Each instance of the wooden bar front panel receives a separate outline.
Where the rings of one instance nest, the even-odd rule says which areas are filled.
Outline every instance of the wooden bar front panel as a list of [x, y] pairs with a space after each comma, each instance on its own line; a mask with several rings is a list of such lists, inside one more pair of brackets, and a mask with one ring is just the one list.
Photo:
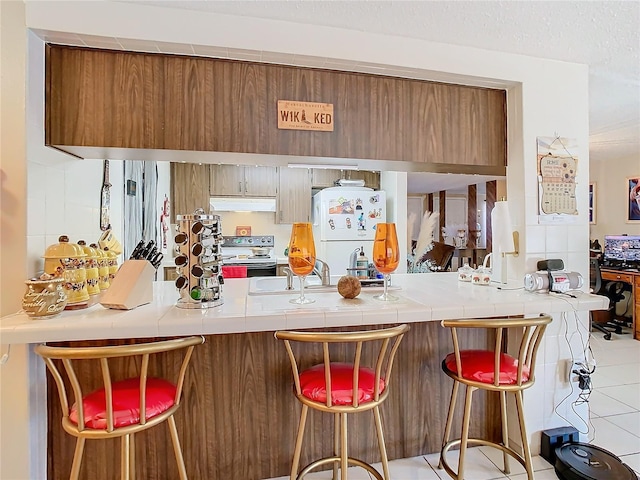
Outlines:
[[[83, 146], [230, 152], [367, 159], [501, 167], [506, 166], [506, 91], [373, 75], [197, 57], [88, 49], [50, 45], [47, 50], [46, 144], [57, 146]], [[334, 132], [277, 129], [277, 100], [330, 103], [334, 105]]]
[[[291, 369], [284, 345], [273, 338], [273, 332], [256, 333], [207, 336], [205, 344], [196, 348], [186, 377], [183, 402], [176, 419], [189, 478], [215, 480], [257, 480], [289, 474], [301, 404], [293, 396]], [[397, 354], [389, 397], [381, 409], [389, 459], [409, 457], [439, 451], [445, 422], [452, 382], [441, 370], [440, 362], [451, 349], [450, 333], [437, 322], [413, 323]], [[169, 479], [178, 478], [167, 424], [161, 424], [136, 437], [136, 469], [138, 478]], [[48, 374], [48, 479], [69, 478], [75, 439], [63, 431], [56, 387]], [[82, 479], [118, 478], [120, 444], [118, 440], [90, 441], [86, 443], [81, 472]], [[333, 416], [311, 411], [308, 421], [301, 462], [305, 464], [330, 453], [332, 446]], [[350, 454], [373, 463], [380, 462], [372, 413], [365, 412], [349, 418]], [[472, 434], [497, 439], [500, 431], [498, 398], [478, 392], [474, 396]], [[162, 365], [150, 365], [150, 372], [161, 371], [173, 362], [169, 354]], [[474, 348], [486, 348], [488, 339], [481, 334], [474, 339]], [[310, 362], [319, 362], [322, 352], [309, 350], [306, 355]], [[122, 364], [113, 368], [126, 374], [131, 365]], [[454, 424], [454, 436], [460, 431], [459, 421]], [[81, 342], [86, 345], [106, 342]], [[126, 343], [131, 341], [115, 341], [111, 343]]]

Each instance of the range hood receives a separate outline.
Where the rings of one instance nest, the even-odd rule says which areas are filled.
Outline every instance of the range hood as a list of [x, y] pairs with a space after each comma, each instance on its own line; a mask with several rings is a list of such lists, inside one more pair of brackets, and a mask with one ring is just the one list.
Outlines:
[[260, 212], [276, 212], [276, 199], [274, 198], [237, 197], [210, 197], [210, 207], [213, 212], [233, 211]]

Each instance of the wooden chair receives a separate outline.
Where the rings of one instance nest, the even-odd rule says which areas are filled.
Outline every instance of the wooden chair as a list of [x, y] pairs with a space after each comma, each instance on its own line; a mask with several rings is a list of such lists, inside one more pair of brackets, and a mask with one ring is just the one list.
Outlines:
[[451, 265], [451, 260], [454, 255], [455, 251], [455, 247], [441, 242], [435, 242], [434, 240], [432, 250], [431, 250], [425, 254], [421, 261], [423, 261], [427, 259], [431, 259], [435, 265], [439, 267], [443, 270], [447, 270]]
[[[492, 446], [503, 451], [504, 474], [509, 474], [508, 456], [512, 456], [525, 467], [529, 479], [534, 479], [530, 451], [524, 420], [523, 391], [533, 385], [537, 351], [546, 328], [551, 321], [551, 316], [542, 315], [533, 318], [498, 318], [445, 320], [441, 322], [443, 326], [451, 329], [454, 351], [446, 356], [442, 363], [442, 369], [454, 381], [440, 458], [439, 468], [444, 468], [452, 478], [462, 480], [464, 476], [464, 464], [466, 451], [468, 444]], [[502, 427], [502, 443], [496, 443], [482, 439], [469, 438], [469, 430], [473, 392], [479, 389], [499, 392]], [[459, 342], [458, 329], [490, 329], [495, 336], [494, 349], [487, 350], [463, 349]], [[514, 394], [523, 450], [522, 456], [509, 446], [506, 401], [506, 393]], [[466, 392], [461, 437], [455, 440], [449, 440], [459, 384], [466, 384]], [[452, 447], [460, 445], [457, 474], [446, 461], [446, 454]], [[511, 354], [507, 353], [507, 335]]]
[[[367, 331], [343, 332], [304, 332], [280, 331], [275, 333], [276, 338], [283, 340], [290, 359], [294, 380], [296, 398], [301, 402], [302, 408], [295, 446], [290, 479], [301, 479], [314, 468], [323, 465], [333, 463], [333, 479], [337, 480], [338, 465], [341, 472], [340, 480], [346, 480], [348, 465], [361, 466], [379, 480], [390, 480], [379, 405], [388, 397], [394, 358], [403, 336], [410, 329], [406, 324], [389, 328]], [[334, 455], [314, 461], [298, 472], [306, 419], [309, 407], [320, 411], [334, 414]], [[373, 467], [361, 460], [348, 456], [347, 415], [372, 410], [376, 427], [384, 477]], [[309, 345], [299, 349], [302, 353], [295, 355], [291, 342], [314, 343], [321, 347], [323, 361], [301, 371], [300, 366], [303, 362], [303, 354], [310, 358], [312, 349]], [[330, 354], [335, 344], [343, 344], [343, 351], [351, 352], [346, 360], [343, 355]], [[366, 351], [375, 353], [371, 362], [363, 362], [363, 347]]]
[[[78, 479], [86, 439], [104, 439], [121, 437], [121, 479], [135, 479], [135, 435], [164, 421], [168, 422], [179, 473], [181, 480], [187, 477], [174, 416], [180, 404], [186, 370], [195, 346], [204, 343], [204, 337], [198, 336], [140, 344], [116, 346], [86, 347], [62, 347], [39, 345], [34, 349], [44, 360], [57, 385], [63, 414], [62, 426], [65, 431], [77, 438], [70, 479]], [[184, 350], [180, 368], [173, 378], [173, 382], [163, 378], [148, 377], [149, 356], [180, 349]], [[131, 357], [139, 370], [137, 376], [117, 381], [113, 379], [109, 367], [109, 360], [120, 357]], [[95, 375], [101, 379], [102, 387], [89, 393], [84, 390], [76, 370], [81, 362], [85, 363], [92, 360], [92, 365], [99, 365]], [[75, 403], [70, 404], [71, 397]]]
[[[605, 296], [609, 298], [609, 305], [606, 311], [593, 311], [589, 312], [591, 324], [591, 330], [595, 329], [601, 331], [604, 335], [604, 340], [611, 340], [611, 333], [623, 334], [624, 323], [616, 321], [616, 303], [625, 299], [623, 294], [624, 284], [620, 282], [610, 282], [605, 286], [603, 280], [599, 262], [597, 258], [590, 258], [590, 292], [594, 294]], [[604, 316], [605, 321], [599, 320]]]

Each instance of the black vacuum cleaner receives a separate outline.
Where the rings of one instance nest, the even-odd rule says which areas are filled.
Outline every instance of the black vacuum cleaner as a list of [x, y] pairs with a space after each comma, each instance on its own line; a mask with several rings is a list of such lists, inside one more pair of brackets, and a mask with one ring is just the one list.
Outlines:
[[555, 472], [560, 480], [638, 480], [637, 476], [632, 469], [621, 461], [619, 457], [604, 449], [593, 445], [577, 442], [570, 442], [561, 445], [555, 449]]

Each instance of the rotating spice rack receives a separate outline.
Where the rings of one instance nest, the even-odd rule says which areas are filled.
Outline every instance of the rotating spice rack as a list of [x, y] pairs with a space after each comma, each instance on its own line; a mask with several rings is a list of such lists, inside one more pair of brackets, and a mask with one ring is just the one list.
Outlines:
[[177, 303], [178, 308], [189, 308], [193, 309], [214, 307], [223, 304], [221, 286], [224, 282], [221, 269], [222, 261], [220, 246], [223, 242], [222, 229], [220, 216], [205, 214], [202, 209], [198, 209], [193, 214], [177, 215], [176, 234], [174, 238], [176, 253], [175, 262], [178, 275], [175, 284], [180, 293], [180, 297]]

